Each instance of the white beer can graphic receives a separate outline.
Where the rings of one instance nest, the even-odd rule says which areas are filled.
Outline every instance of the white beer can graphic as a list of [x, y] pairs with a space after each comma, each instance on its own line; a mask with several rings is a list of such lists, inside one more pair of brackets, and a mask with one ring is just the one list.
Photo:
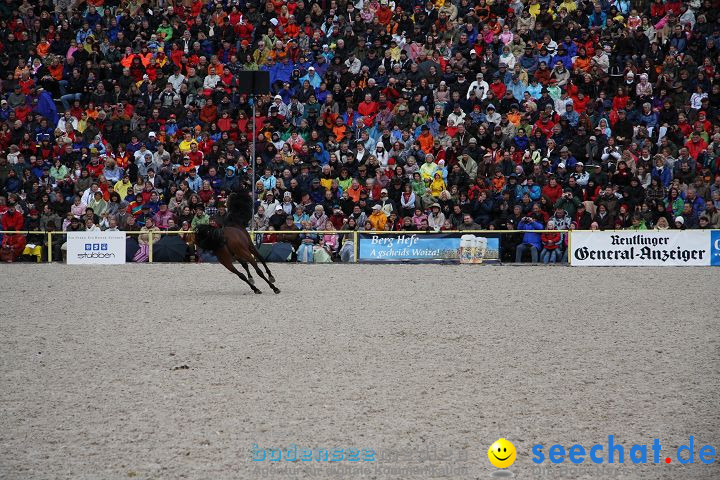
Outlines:
[[482, 263], [487, 249], [487, 239], [484, 237], [476, 237], [475, 235], [468, 234], [461, 236], [460, 241], [459, 255], [460, 263]]

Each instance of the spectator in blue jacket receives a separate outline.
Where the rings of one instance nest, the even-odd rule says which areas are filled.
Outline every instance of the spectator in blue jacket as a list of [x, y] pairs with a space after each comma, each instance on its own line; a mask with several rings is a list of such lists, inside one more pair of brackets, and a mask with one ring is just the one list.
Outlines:
[[197, 173], [196, 169], [189, 170], [189, 175], [186, 180], [190, 189], [194, 192], [198, 192], [202, 186], [202, 179]]
[[604, 29], [606, 25], [606, 20], [607, 16], [605, 12], [603, 12], [600, 4], [599, 3], [595, 5], [594, 10], [588, 17], [588, 28], [599, 28]]
[[309, 66], [306, 76], [301, 77], [299, 82], [302, 85], [306, 79], [314, 89], [318, 89], [322, 81], [321, 77], [316, 72], [315, 68], [313, 66]]
[[270, 191], [275, 189], [277, 184], [277, 178], [272, 174], [272, 170], [269, 168], [264, 168], [264, 174], [260, 178], [263, 184], [264, 190]]
[[640, 114], [639, 124], [648, 128], [648, 129], [658, 127], [658, 114], [652, 110], [652, 106], [648, 101], [642, 105], [643, 110]]
[[558, 48], [558, 53], [554, 56], [552, 60], [551, 65], [556, 65], [558, 61], [562, 62], [562, 63], [566, 69], [571, 70], [573, 65], [572, 56], [568, 52], [566, 47], [561, 44]]
[[[522, 242], [516, 247], [516, 263], [521, 263], [524, 252], [528, 250], [530, 251], [532, 263], [537, 263], [539, 252], [541, 249], [541, 234], [529, 232], [523, 234]], [[543, 230], [543, 225], [532, 217], [527, 216], [522, 218], [517, 227], [518, 230]]]
[[528, 149], [529, 143], [529, 139], [525, 133], [524, 127], [517, 130], [517, 135], [513, 139], [513, 143], [517, 150], [524, 151]]
[[673, 177], [673, 173], [671, 168], [667, 164], [665, 158], [661, 155], [657, 155], [654, 157], [655, 165], [652, 170], [651, 174], [652, 178], [656, 178], [659, 180], [663, 187], [667, 188], [672, 181]]
[[539, 185], [535, 184], [533, 177], [528, 177], [527, 179], [521, 187], [522, 192], [523, 196], [526, 192], [532, 201], [538, 201], [541, 196], [541, 189]]
[[705, 210], [706, 204], [705, 200], [697, 195], [696, 189], [693, 187], [689, 187], [686, 193], [686, 203], [691, 205], [692, 209], [694, 215], [699, 218], [703, 214]]

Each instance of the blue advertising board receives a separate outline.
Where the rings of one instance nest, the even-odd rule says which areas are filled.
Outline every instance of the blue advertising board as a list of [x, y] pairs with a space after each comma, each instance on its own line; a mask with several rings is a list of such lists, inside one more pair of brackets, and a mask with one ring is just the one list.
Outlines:
[[483, 263], [499, 261], [500, 242], [499, 236], [485, 233], [479, 234], [462, 232], [419, 233], [407, 232], [390, 232], [386, 233], [359, 233], [358, 238], [358, 260], [362, 262], [394, 262], [399, 261], [422, 262], [430, 262], [437, 261], [465, 263]]
[[720, 230], [712, 230], [711, 233], [711, 245], [710, 249], [711, 263], [712, 266], [720, 266]]

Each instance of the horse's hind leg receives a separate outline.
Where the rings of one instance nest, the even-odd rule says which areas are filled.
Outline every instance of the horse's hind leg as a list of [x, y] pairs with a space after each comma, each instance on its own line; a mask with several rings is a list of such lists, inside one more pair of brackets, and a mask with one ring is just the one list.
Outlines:
[[242, 280], [250, 286], [254, 293], [258, 294], [263, 293], [252, 284], [244, 274], [237, 270], [233, 264], [233, 257], [226, 245], [223, 248], [216, 252], [217, 257], [220, 263], [227, 269], [231, 272], [235, 274]]
[[255, 281], [250, 272], [249, 269], [248, 263], [246, 261], [239, 259], [237, 259], [246, 272], [247, 274], [248, 281], [253, 285], [255, 285]]
[[[250, 262], [250, 263], [254, 268], [256, 272], [262, 279], [266, 281], [273, 291], [276, 294], [280, 293], [280, 290], [267, 278], [265, 276], [258, 266], [257, 262], [254, 258], [248, 261]], [[271, 274], [270, 277], [272, 278]]]
[[[270, 283], [275, 283], [275, 278], [271, 273], [265, 261], [257, 249], [254, 243], [250, 240], [249, 247], [250, 253], [254, 256], [256, 260], [259, 260], [262, 264], [264, 268], [267, 275], [267, 281]], [[257, 265], [255, 264], [255, 268], [257, 269]]]

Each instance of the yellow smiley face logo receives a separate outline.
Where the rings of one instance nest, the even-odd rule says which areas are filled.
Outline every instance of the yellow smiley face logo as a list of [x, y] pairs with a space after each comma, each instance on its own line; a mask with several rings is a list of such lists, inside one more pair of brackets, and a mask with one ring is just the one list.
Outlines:
[[498, 468], [508, 468], [513, 464], [516, 458], [516, 449], [512, 443], [504, 438], [500, 438], [491, 445], [488, 451], [488, 457], [491, 464]]

